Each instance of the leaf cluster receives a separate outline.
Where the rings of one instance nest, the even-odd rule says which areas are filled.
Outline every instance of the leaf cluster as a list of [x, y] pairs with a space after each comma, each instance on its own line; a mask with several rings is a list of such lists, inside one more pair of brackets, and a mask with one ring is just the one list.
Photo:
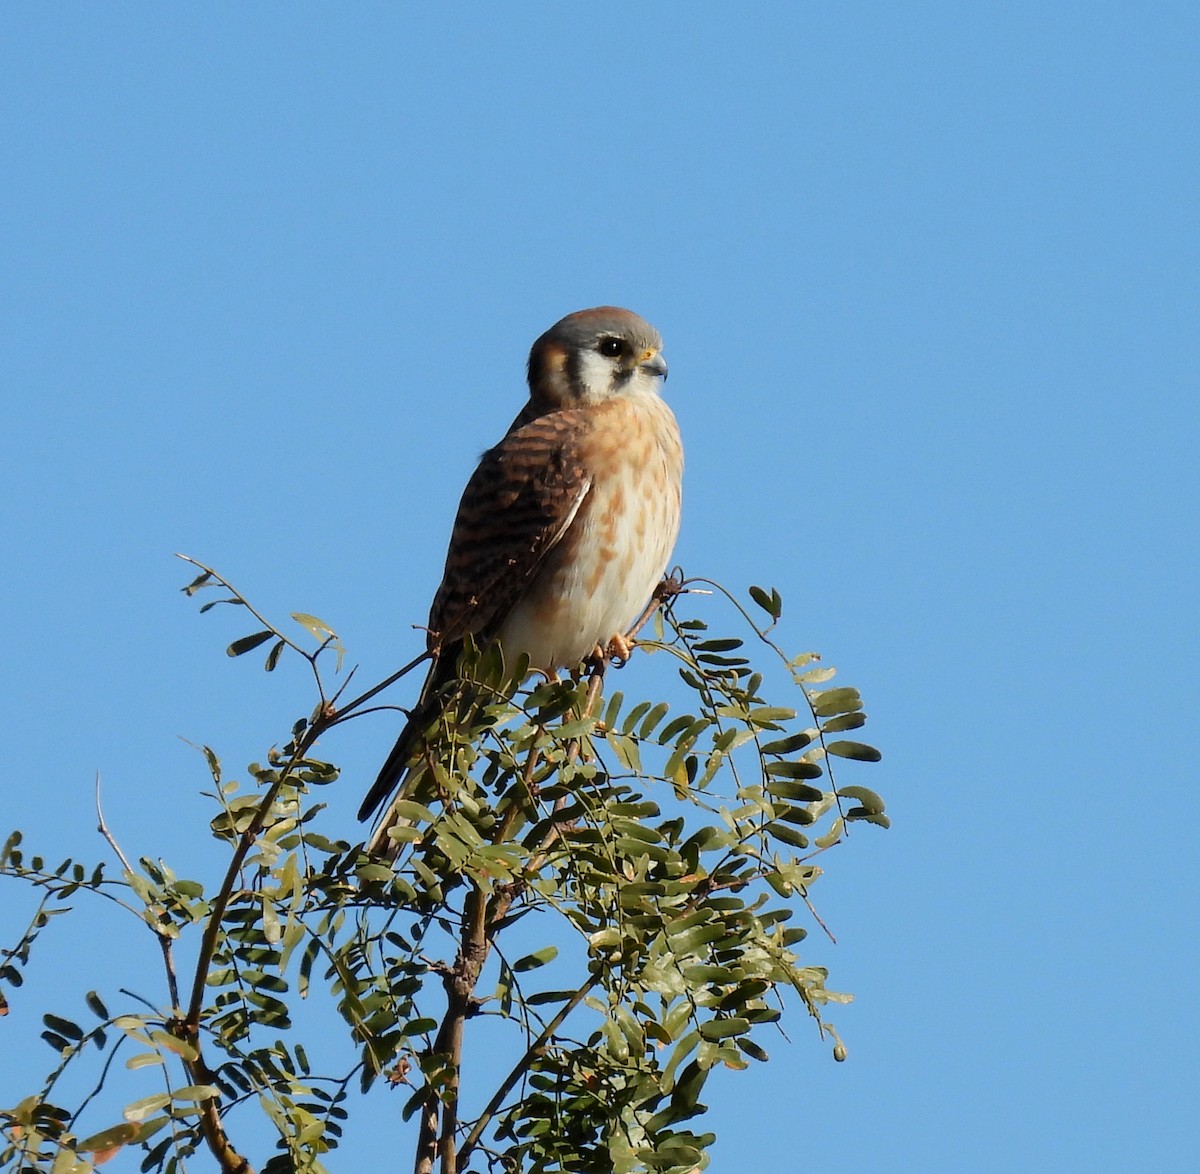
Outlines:
[[[183, 877], [161, 860], [130, 862], [101, 824], [122, 869], [119, 878], [68, 861], [55, 869], [23, 856], [18, 833], [5, 845], [0, 872], [34, 890], [40, 900], [20, 940], [0, 956], [0, 983], [16, 988], [39, 934], [77, 892], [118, 902], [156, 939], [163, 958], [161, 989], [126, 993], [116, 1016], [94, 991], [85, 997], [96, 1026], [47, 1013], [43, 1036], [56, 1058], [42, 1086], [0, 1116], [0, 1168], [85, 1172], [126, 1146], [140, 1150], [142, 1171], [178, 1171], [203, 1146], [225, 1171], [253, 1168], [230, 1137], [238, 1119], [256, 1108], [278, 1135], [266, 1172], [319, 1171], [342, 1138], [354, 1090], [399, 1089], [416, 1128], [416, 1169], [685, 1173], [707, 1165], [713, 1134], [695, 1131], [710, 1074], [763, 1062], [791, 993], [841, 1060], [846, 1053], [826, 1009], [849, 998], [826, 987], [827, 971], [800, 953], [817, 918], [809, 893], [822, 874], [819, 858], [857, 822], [888, 826], [881, 799], [865, 787], [833, 779], [835, 762], [877, 762], [878, 751], [844, 735], [865, 725], [862, 699], [813, 654], [786, 655], [771, 636], [783, 608], [778, 592], [752, 588], [746, 603], [700, 581], [674, 585], [640, 648], [674, 664], [685, 704], [604, 693], [601, 670], [571, 681], [527, 680], [523, 664], [506, 669], [496, 649], [468, 649], [395, 812], [392, 860], [320, 829], [328, 819], [319, 794], [339, 773], [311, 752], [317, 737], [364, 711], [387, 681], [346, 703], [326, 686], [323, 657], [343, 655], [334, 631], [312, 616], [293, 617], [317, 644], [311, 649], [269, 623], [214, 571], [207, 568], [185, 590], [225, 589], [219, 601], [250, 610], [261, 627], [228, 645], [233, 657], [271, 643], [265, 668], [273, 670], [289, 647], [308, 663], [316, 683], [317, 707], [240, 780], [227, 778], [217, 753], [204, 747], [214, 810], [210, 832], [231, 854], [223, 876], [205, 881]], [[464, 1037], [482, 1017], [499, 1025], [511, 1061], [471, 1104], [463, 1095]], [[704, 617], [679, 615], [681, 602], [713, 591], [726, 595], [745, 635], [711, 635]], [[158, 1083], [86, 1134], [80, 1126], [101, 1111], [119, 1054], [131, 1086], [149, 1075]], [[61, 1074], [91, 1059], [99, 1069], [91, 1094], [70, 1110], [57, 1104]], [[306, 1034], [302, 1003], [316, 997], [344, 1026], [342, 1046]], [[196, 964], [180, 975], [175, 948], [183, 937], [195, 943]], [[746, 640], [767, 660], [752, 662]], [[780, 675], [793, 696], [777, 696]]]

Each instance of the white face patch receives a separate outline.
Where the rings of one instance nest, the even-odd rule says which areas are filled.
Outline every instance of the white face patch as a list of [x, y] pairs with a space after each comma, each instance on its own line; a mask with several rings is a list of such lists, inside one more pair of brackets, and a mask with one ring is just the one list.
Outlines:
[[579, 358], [579, 376], [584, 398], [593, 401], [607, 397], [613, 392], [616, 366], [612, 358], [602, 355], [591, 348], [581, 351]]
[[615, 394], [638, 396], [658, 393], [660, 378], [638, 366], [628, 378], [622, 381], [618, 377], [619, 365], [617, 360], [590, 348], [579, 352], [579, 377], [585, 402], [597, 402]]

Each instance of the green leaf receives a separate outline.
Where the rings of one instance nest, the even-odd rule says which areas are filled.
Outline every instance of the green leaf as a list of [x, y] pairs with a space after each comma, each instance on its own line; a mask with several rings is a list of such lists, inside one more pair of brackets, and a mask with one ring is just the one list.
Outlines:
[[242, 971], [242, 979], [256, 988], [278, 993], [286, 993], [289, 989], [286, 980], [277, 975], [267, 973], [255, 968], [248, 968]]
[[171, 1097], [169, 1093], [156, 1093], [127, 1105], [123, 1112], [125, 1119], [130, 1122], [139, 1122], [144, 1120], [152, 1114], [170, 1103]]
[[435, 821], [435, 814], [430, 808], [414, 800], [398, 799], [393, 802], [391, 809], [400, 817], [414, 823], [431, 823]]
[[70, 1040], [79, 1041], [84, 1037], [84, 1030], [73, 1022], [51, 1014], [44, 1014], [43, 1019], [44, 1024], [53, 1031]]
[[127, 1069], [133, 1070], [148, 1066], [156, 1065], [160, 1065], [164, 1063], [163, 1057], [158, 1052], [145, 1052], [133, 1056], [126, 1060], [125, 1065]]
[[811, 825], [817, 817], [808, 806], [795, 806], [785, 803], [777, 803], [776, 808], [776, 820], [803, 826]]
[[669, 706], [665, 701], [653, 706], [637, 730], [638, 737], [644, 740], [650, 738], [654, 729], [662, 720], [668, 712]]
[[840, 687], [813, 693], [811, 697], [814, 713], [819, 717], [827, 717], [839, 714], [860, 711], [863, 707], [863, 702], [857, 689], [850, 687]]
[[797, 658], [792, 662], [794, 679], [799, 685], [822, 685], [837, 675], [837, 668], [830, 666], [817, 667], [803, 671], [798, 671], [800, 664], [816, 659], [815, 654], [805, 654], [804, 657]]
[[753, 732], [747, 729], [729, 728], [716, 735], [713, 739], [713, 748], [724, 753], [733, 750], [751, 740], [754, 736]]
[[190, 596], [207, 583], [212, 577], [212, 571], [204, 571], [184, 587], [179, 590]]
[[891, 828], [890, 818], [885, 814], [868, 810], [862, 807], [855, 807], [846, 812], [845, 817], [847, 821], [851, 820], [871, 823], [884, 829]]
[[769, 594], [766, 590], [758, 586], [750, 586], [749, 591], [750, 598], [774, 620], [779, 620], [782, 610], [782, 599], [778, 591], [772, 588]]
[[273, 637], [274, 633], [268, 630], [264, 630], [257, 633], [237, 639], [229, 645], [226, 651], [228, 656], [237, 657], [256, 648]]
[[773, 797], [800, 802], [818, 802], [824, 798], [824, 793], [820, 790], [804, 783], [787, 780], [773, 779], [766, 784], [766, 792]]
[[94, 1134], [76, 1143], [74, 1147], [77, 1152], [115, 1151], [140, 1137], [142, 1132], [140, 1125], [132, 1122], [126, 1122]]
[[743, 1035], [750, 1030], [750, 1023], [748, 1019], [741, 1017], [731, 1017], [712, 1020], [700, 1025], [699, 1032], [702, 1038], [709, 1040], [718, 1040], [734, 1036]]
[[621, 733], [627, 735], [631, 734], [634, 726], [650, 708], [650, 702], [644, 701], [636, 704], [633, 709], [627, 712], [624, 717], [621, 724]]
[[85, 1001], [90, 1010], [99, 1018], [106, 1020], [110, 1017], [107, 1009], [97, 992], [93, 990], [86, 993], [85, 997]]
[[809, 840], [804, 834], [781, 822], [773, 822], [765, 826], [766, 830], [771, 837], [796, 848], [803, 849], [809, 847]]
[[[676, 1081], [671, 1097], [671, 1105], [679, 1110], [689, 1110], [696, 1106], [699, 1095], [708, 1076], [707, 1068], [692, 1060], [685, 1067]], [[692, 1050], [699, 1039], [699, 1033], [692, 1032], [677, 1044], [672, 1059], [672, 1064], [680, 1054], [686, 1054], [683, 1049]]]
[[179, 1056], [188, 1061], [195, 1061], [199, 1056], [193, 1044], [174, 1036], [161, 1029], [151, 1028], [149, 1034], [153, 1043], [159, 1047]]
[[548, 990], [529, 995], [526, 999], [526, 1004], [530, 1006], [539, 1006], [551, 1003], [565, 1002], [577, 993], [571, 990]]
[[703, 1157], [701, 1150], [696, 1147], [672, 1138], [654, 1151], [640, 1150], [638, 1155], [641, 1161], [652, 1170], [697, 1170]]
[[688, 982], [701, 986], [706, 985], [725, 984], [737, 981], [740, 975], [738, 971], [731, 967], [724, 967], [711, 964], [693, 964], [683, 968], [682, 973]]
[[331, 637], [336, 638], [336, 633], [328, 624], [316, 617], [305, 613], [291, 613], [292, 619], [298, 623], [316, 637], [321, 638]]
[[515, 961], [512, 966], [513, 971], [519, 973], [533, 970], [554, 960], [558, 954], [558, 949], [554, 946], [549, 946], [524, 956]]
[[272, 647], [269, 652], [264, 667], [266, 672], [273, 672], [278, 663], [280, 656], [287, 643], [283, 639], [279, 639]]
[[366, 863], [356, 867], [355, 874], [361, 881], [386, 883], [391, 881], [394, 876], [393, 870], [387, 865], [375, 863]]
[[879, 750], [869, 745], [856, 741], [840, 740], [828, 743], [826, 749], [828, 753], [849, 759], [866, 762], [879, 762], [882, 756]]
[[591, 735], [596, 725], [596, 720], [592, 715], [563, 723], [556, 729], [556, 735], [558, 739], [563, 740]]
[[767, 883], [778, 895], [786, 899], [794, 896], [794, 887], [792, 882], [783, 877], [776, 871], [765, 873], [764, 878]]
[[622, 767], [629, 771], [640, 774], [642, 769], [640, 755], [637, 744], [633, 739], [610, 730], [607, 734], [607, 742], [614, 752]]
[[186, 1087], [173, 1092], [172, 1097], [173, 1101], [194, 1102], [216, 1099], [220, 1096], [220, 1090], [213, 1085], [201, 1084]]
[[275, 946], [281, 939], [281, 925], [277, 909], [274, 902], [264, 896], [262, 901], [261, 912], [261, 927], [263, 936], [268, 943]]
[[880, 796], [867, 788], [855, 785], [840, 787], [837, 792], [838, 797], [856, 799], [868, 813], [877, 815], [882, 814], [885, 808], [885, 804]]
[[302, 955], [298, 969], [297, 991], [301, 998], [306, 998], [309, 990], [312, 969], [320, 950], [320, 942], [316, 940], [311, 940]]
[[695, 715], [689, 714], [683, 714], [676, 717], [659, 731], [658, 738], [661, 744], [665, 745], [672, 742], [679, 734], [697, 722]]
[[860, 711], [841, 715], [830, 718], [821, 724], [821, 731], [827, 734], [859, 728], [866, 724], [866, 714]]
[[801, 732], [784, 738], [771, 741], [762, 745], [761, 750], [764, 755], [787, 755], [804, 748], [812, 742], [812, 736], [806, 732]]
[[612, 729], [616, 727], [619, 714], [624, 698], [623, 693], [618, 690], [611, 695], [607, 706], [603, 715], [602, 722], [606, 729]]
[[743, 668], [749, 665], [749, 660], [743, 656], [729, 656], [708, 653], [697, 655], [696, 659], [697, 663], [715, 668], [720, 671], [734, 668]]
[[794, 708], [763, 706], [751, 710], [748, 719], [751, 724], [761, 727], [768, 727], [784, 721], [789, 721], [795, 718], [796, 714]]
[[694, 650], [698, 652], [710, 652], [719, 653], [732, 651], [743, 647], [744, 641], [739, 638], [723, 638], [702, 641], [694, 644]]
[[200, 614], [204, 614], [218, 606], [225, 605], [246, 606], [245, 600], [237, 598], [224, 598], [222, 599], [212, 600], [202, 605], [199, 610]]
[[765, 768], [765, 773], [769, 778], [802, 779], [809, 779], [821, 777], [823, 770], [821, 766], [815, 762], [801, 761], [779, 761], [768, 763]]
[[711, 924], [702, 924], [693, 926], [680, 933], [671, 935], [670, 944], [672, 951], [678, 956], [698, 953], [700, 947], [722, 939], [728, 935], [728, 928], [722, 923], [718, 922]]

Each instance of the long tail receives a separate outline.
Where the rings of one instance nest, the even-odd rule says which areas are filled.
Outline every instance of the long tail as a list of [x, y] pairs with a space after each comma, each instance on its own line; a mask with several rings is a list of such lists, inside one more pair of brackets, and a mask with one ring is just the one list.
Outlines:
[[442, 689], [447, 682], [453, 679], [457, 670], [458, 648], [448, 648], [439, 653], [432, 666], [416, 703], [396, 742], [361, 804], [358, 814], [359, 821], [369, 820], [401, 784], [410, 762], [418, 750], [423, 735], [436, 715], [442, 703]]
[[414, 750], [420, 733], [434, 713], [424, 697], [413, 709], [395, 744], [380, 770], [375, 781], [367, 793], [358, 811], [358, 819], [363, 822], [369, 820], [399, 784]]

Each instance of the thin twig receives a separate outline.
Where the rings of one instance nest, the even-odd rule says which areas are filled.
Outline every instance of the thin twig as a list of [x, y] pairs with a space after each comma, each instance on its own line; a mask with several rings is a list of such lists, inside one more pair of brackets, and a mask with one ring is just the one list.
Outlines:
[[[142, 919], [154, 933], [162, 953], [170, 1001], [176, 1012], [180, 1010], [179, 991], [172, 950], [172, 938], [147, 920]], [[126, 873], [132, 875], [133, 870], [127, 857], [111, 832], [104, 817], [101, 802], [101, 775], [97, 772], [95, 782], [95, 801], [98, 823], [98, 831], [116, 854]]]
[[413, 659], [400, 669], [378, 684], [340, 708], [330, 717], [329, 726], [336, 725], [354, 715], [364, 703], [389, 687], [434, 654], [430, 651], [426, 651]]
[[[186, 1016], [170, 1025], [172, 1031], [196, 1050], [196, 1059], [184, 1063], [192, 1083], [212, 1084], [212, 1074], [202, 1056], [199, 1029], [206, 983], [222, 922], [247, 855], [254, 844], [272, 806], [297, 763], [303, 760], [312, 745], [328, 726], [328, 720], [319, 715], [297, 743], [288, 762], [263, 796], [250, 823], [241, 834], [217, 895], [212, 903], [202, 937]], [[201, 1103], [200, 1126], [208, 1147], [224, 1174], [254, 1174], [251, 1165], [232, 1145], [222, 1123], [217, 1098], [213, 1097]]]
[[[323, 709], [327, 704], [324, 686], [318, 665], [318, 657], [335, 637], [332, 633], [320, 645], [315, 652], [310, 652], [297, 644], [277, 628], [251, 605], [244, 595], [226, 579], [216, 571], [188, 555], [177, 553], [177, 557], [204, 572], [233, 595], [236, 602], [245, 607], [249, 613], [279, 640], [298, 654], [308, 663], [314, 678]], [[184, 588], [185, 593], [193, 594], [188, 588]]]
[[595, 975], [582, 985], [570, 998], [530, 1045], [485, 1107], [460, 1148], [456, 1172], [463, 1172], [474, 1148], [505, 1100], [556, 1031], [595, 986], [599, 980]]
[[175, 556], [205, 572], [234, 595], [237, 601], [268, 630], [279, 639], [283, 640], [285, 644], [307, 660], [311, 660], [314, 655], [308, 652], [278, 630], [275, 626], [253, 607], [241, 592], [216, 571], [188, 555], [177, 552]]
[[[96, 1083], [92, 1089], [82, 1100], [71, 1115], [68, 1121], [68, 1126], [73, 1129], [86, 1108], [91, 1102], [103, 1089], [110, 1068], [122, 1046], [126, 1043], [129, 1037], [123, 1034], [114, 1043], [110, 1050]], [[111, 1020], [103, 1023], [102, 1028], [110, 1026]], [[90, 1035], [94, 1038], [95, 1030]]]
[[132, 874], [133, 870], [125, 854], [111, 833], [104, 818], [101, 803], [101, 776], [98, 770], [95, 777], [94, 797], [98, 823], [98, 831], [116, 854], [126, 873]]
[[837, 945], [837, 939], [824, 920], [821, 918], [808, 895], [806, 888], [800, 887], [799, 894], [814, 919], [828, 938], [831, 943]]

